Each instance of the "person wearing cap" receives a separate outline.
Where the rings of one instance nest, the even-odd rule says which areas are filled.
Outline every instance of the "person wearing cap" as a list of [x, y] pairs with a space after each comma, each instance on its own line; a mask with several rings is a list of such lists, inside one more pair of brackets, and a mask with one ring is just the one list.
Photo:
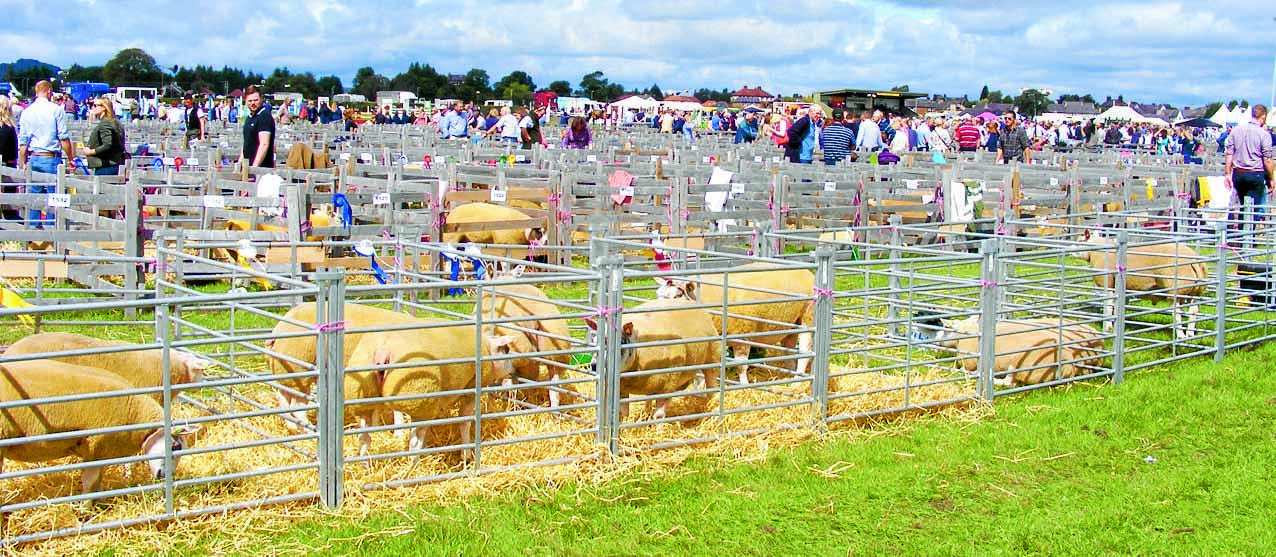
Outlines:
[[849, 128], [843, 122], [845, 114], [841, 108], [834, 108], [832, 112], [830, 123], [824, 127], [819, 138], [825, 164], [830, 166], [838, 164], [848, 156], [853, 148], [854, 136]]
[[185, 141], [185, 148], [189, 149], [189, 145], [192, 140], [203, 141], [207, 139], [207, 115], [203, 108], [195, 101], [193, 95], [188, 94], [183, 97], [184, 112], [183, 119], [185, 123], [186, 129], [184, 137]]

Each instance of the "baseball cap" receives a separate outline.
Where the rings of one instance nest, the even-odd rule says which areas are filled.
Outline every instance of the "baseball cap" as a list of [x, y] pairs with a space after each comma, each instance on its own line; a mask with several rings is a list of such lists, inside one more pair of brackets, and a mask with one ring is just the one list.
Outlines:
[[833, 120], [840, 120], [844, 118], [844, 110], [836, 108], [832, 110], [831, 116]]

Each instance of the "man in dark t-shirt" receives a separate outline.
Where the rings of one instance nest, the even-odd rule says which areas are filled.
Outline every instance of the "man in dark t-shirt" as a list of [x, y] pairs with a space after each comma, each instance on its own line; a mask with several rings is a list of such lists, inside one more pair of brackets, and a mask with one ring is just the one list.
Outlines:
[[275, 121], [269, 109], [262, 101], [261, 94], [255, 86], [250, 86], [245, 95], [248, 112], [244, 119], [243, 144], [242, 158], [250, 167], [275, 167], [274, 156]]

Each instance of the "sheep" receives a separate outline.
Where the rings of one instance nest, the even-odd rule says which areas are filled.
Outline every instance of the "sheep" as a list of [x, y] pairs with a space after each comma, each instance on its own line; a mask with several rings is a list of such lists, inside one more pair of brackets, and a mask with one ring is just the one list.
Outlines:
[[[115, 397], [11, 407], [0, 413], [0, 439], [7, 440], [33, 436], [163, 422], [163, 407], [152, 398], [144, 395], [128, 395]], [[87, 463], [142, 454], [155, 458], [147, 461], [154, 478], [161, 481], [165, 476], [162, 457], [166, 446], [162, 441], [163, 427], [98, 434], [0, 447], [0, 470], [5, 458], [25, 462], [45, 462], [75, 455]], [[0, 401], [10, 402], [135, 389], [127, 380], [98, 369], [50, 360], [34, 360], [0, 365]], [[82, 493], [99, 492], [102, 466], [83, 468], [81, 481]], [[174, 438], [169, 440], [174, 451], [182, 450], [189, 446], [199, 427], [173, 428]]]
[[[378, 372], [382, 397], [390, 398], [414, 394], [451, 393], [445, 396], [392, 401], [385, 403], [388, 408], [405, 414], [415, 421], [433, 420], [447, 416], [452, 408], [460, 407], [460, 416], [473, 416], [474, 406], [476, 342], [474, 325], [455, 325], [418, 329], [379, 332], [365, 336], [349, 359], [350, 367], [385, 366], [415, 361], [426, 363], [420, 366], [389, 369]], [[482, 361], [480, 386], [486, 387], [501, 383], [514, 374], [512, 359]], [[482, 357], [507, 355], [515, 336], [492, 336], [483, 334]], [[425, 447], [427, 428], [421, 427], [415, 429], [408, 443], [409, 451]], [[459, 423], [459, 434], [463, 445], [471, 443], [470, 421]], [[434, 365], [428, 362], [454, 359], [468, 360]], [[462, 457], [468, 459], [470, 450], [465, 449]]]
[[[487, 230], [475, 230], [463, 232], [446, 232], [442, 234], [443, 242], [450, 244], [471, 243], [506, 245], [529, 245], [532, 240], [539, 240], [543, 235], [543, 229], [538, 227], [523, 229]], [[513, 208], [487, 203], [478, 202], [460, 205], [452, 209], [447, 216], [447, 224], [496, 223], [511, 221], [524, 221], [530, 218], [527, 214]]]
[[[162, 369], [162, 349], [150, 349], [102, 353], [89, 355], [52, 357], [48, 359], [81, 366], [104, 369], [124, 379], [137, 388], [159, 387], [163, 384]], [[37, 354], [77, 350], [136, 346], [126, 342], [100, 339], [79, 334], [63, 332], [46, 332], [22, 338], [5, 350], [4, 356], [11, 356]], [[174, 386], [200, 382], [210, 362], [193, 354], [181, 351], [170, 351], [170, 384]], [[158, 402], [162, 402], [164, 393], [158, 392], [151, 395]]]
[[[1024, 320], [999, 320], [996, 325], [995, 356], [995, 384], [1004, 387], [1042, 383], [1057, 378], [1069, 378], [1084, 374], [1100, 365], [1104, 344], [1099, 332], [1089, 325], [1052, 319], [1028, 319]], [[957, 320], [942, 320], [943, 326], [938, 333], [937, 344], [964, 355], [958, 363], [967, 372], [977, 371], [980, 335], [980, 322], [977, 316]], [[915, 322], [925, 326], [925, 320]]]
[[[813, 333], [792, 333], [788, 327], [794, 325], [813, 327], [814, 299], [757, 303], [753, 302], [777, 298], [784, 295], [756, 290], [759, 289], [808, 296], [814, 293], [814, 274], [807, 269], [779, 269], [770, 271], [733, 273], [729, 276], [728, 313], [728, 326], [726, 332], [722, 329], [720, 309], [709, 309], [716, 330], [731, 336], [773, 331], [777, 334], [727, 340], [727, 344], [737, 359], [747, 359], [751, 347], [757, 343], [783, 346], [788, 349], [796, 348], [803, 352], [811, 351], [813, 344]], [[658, 279], [657, 297], [661, 299], [686, 299], [715, 306], [722, 305], [722, 275], [704, 275], [688, 280]], [[739, 380], [741, 384], [748, 384], [748, 364], [741, 364], [739, 368]], [[810, 359], [802, 358], [797, 362], [796, 371], [800, 376], [806, 373]], [[745, 265], [737, 269], [744, 270], [769, 268], [770, 264], [758, 262]], [[780, 351], [768, 348], [769, 355]], [[755, 319], [764, 319], [776, 323], [762, 322]]]
[[[344, 307], [344, 319], [347, 329], [419, 323], [423, 321], [409, 315], [366, 305], [346, 303]], [[308, 336], [272, 339], [265, 342], [266, 347], [282, 356], [314, 365], [316, 361], [316, 336]], [[279, 407], [306, 404], [306, 398], [298, 393], [309, 393], [317, 381], [314, 377], [279, 379], [282, 388], [276, 391]], [[374, 372], [345, 373], [345, 399], [374, 398], [380, 389], [375, 383]], [[284, 317], [304, 323], [315, 322], [315, 303], [307, 302], [295, 306], [286, 313]], [[267, 359], [273, 374], [289, 374], [304, 371], [305, 367], [281, 357], [273, 356]], [[346, 333], [343, 342], [343, 365], [349, 367], [351, 358], [360, 343], [369, 333]], [[374, 423], [379, 408], [374, 406], [347, 409], [355, 416], [362, 429]], [[311, 330], [282, 320], [273, 328], [275, 334], [290, 333]], [[291, 413], [296, 422], [286, 422], [291, 429], [298, 430], [300, 424], [309, 421], [304, 410]], [[360, 436], [360, 455], [366, 455], [371, 443], [370, 435], [366, 433]]]
[[[540, 289], [531, 284], [515, 284], [486, 289], [481, 301], [484, 321], [505, 318], [521, 318], [559, 316], [558, 309]], [[570, 349], [571, 343], [565, 338], [570, 338], [567, 321], [562, 319], [541, 319], [534, 321], [520, 321], [516, 323], [519, 327], [535, 330], [548, 335], [543, 335], [502, 326], [491, 327], [493, 336], [513, 335], [515, 339], [511, 346], [511, 353], [529, 353], [545, 351], [557, 351]], [[534, 357], [514, 360], [514, 375], [535, 382], [544, 381], [540, 364]], [[560, 393], [554, 388], [547, 388], [550, 408], [557, 408], [560, 403]], [[550, 381], [560, 380], [562, 367], [547, 364]], [[521, 277], [525, 268], [520, 265], [511, 272], [498, 275], [495, 279]], [[565, 366], [568, 362], [569, 354], [558, 354], [544, 358]]]
[[[1164, 243], [1129, 247], [1126, 256], [1124, 278], [1127, 291], [1141, 292], [1153, 300], [1166, 300], [1172, 307], [1175, 339], [1195, 337], [1197, 331], [1196, 320], [1199, 314], [1199, 306], [1190, 303], [1190, 298], [1203, 295], [1208, 274], [1201, 257], [1190, 247], [1177, 243]], [[1094, 275], [1095, 285], [1110, 289], [1115, 287], [1117, 264], [1117, 252], [1111, 249], [1095, 249], [1088, 252], [1088, 261], [1093, 269], [1108, 272]], [[1112, 246], [1111, 240], [1092, 234], [1088, 239], [1089, 243], [1099, 246]], [[1109, 300], [1105, 306], [1105, 315], [1112, 315], [1114, 300]], [[1187, 304], [1187, 326], [1183, 327], [1182, 307]]]
[[[650, 395], [670, 393], [685, 389], [701, 372], [709, 389], [717, 388], [717, 374], [715, 369], [691, 370], [652, 374], [634, 375], [639, 372], [668, 368], [703, 365], [721, 361], [721, 349], [718, 341], [713, 339], [718, 333], [710, 316], [704, 309], [691, 307], [694, 302], [678, 299], [655, 299], [636, 306], [633, 310], [656, 309], [661, 311], [625, 314], [621, 328], [621, 355], [619, 389], [621, 399], [627, 399], [631, 394]], [[709, 340], [667, 345], [632, 348], [629, 344], [679, 340], [687, 338], [705, 338]], [[663, 398], [658, 403], [652, 419], [661, 419], [666, 416], [669, 398]], [[629, 413], [629, 402], [621, 405], [620, 416], [623, 420]], [[593, 319], [586, 319], [587, 324], [595, 335], [598, 325]], [[590, 344], [597, 344], [592, 338]]]

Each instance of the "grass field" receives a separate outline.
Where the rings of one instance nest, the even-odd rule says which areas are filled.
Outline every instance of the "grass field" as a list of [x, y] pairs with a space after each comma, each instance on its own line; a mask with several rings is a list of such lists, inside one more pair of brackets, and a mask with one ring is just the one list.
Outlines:
[[[676, 469], [638, 469], [612, 481], [526, 488], [452, 502], [427, 502], [355, 520], [305, 510], [300, 520], [279, 528], [254, 525], [250, 518], [234, 532], [180, 540], [166, 550], [173, 554], [308, 555], [1271, 555], [1276, 549], [1276, 492], [1272, 490], [1276, 460], [1276, 378], [1270, 372], [1276, 346], [1266, 344], [1252, 351], [1233, 351], [1221, 365], [1197, 359], [1166, 369], [1135, 374], [1124, 385], [1084, 384], [999, 400], [995, 411], [952, 415], [886, 427], [876, 433], [833, 431], [824, 439], [745, 461], [724, 456], [698, 457]], [[159, 550], [124, 545], [97, 553], [107, 556]]]

